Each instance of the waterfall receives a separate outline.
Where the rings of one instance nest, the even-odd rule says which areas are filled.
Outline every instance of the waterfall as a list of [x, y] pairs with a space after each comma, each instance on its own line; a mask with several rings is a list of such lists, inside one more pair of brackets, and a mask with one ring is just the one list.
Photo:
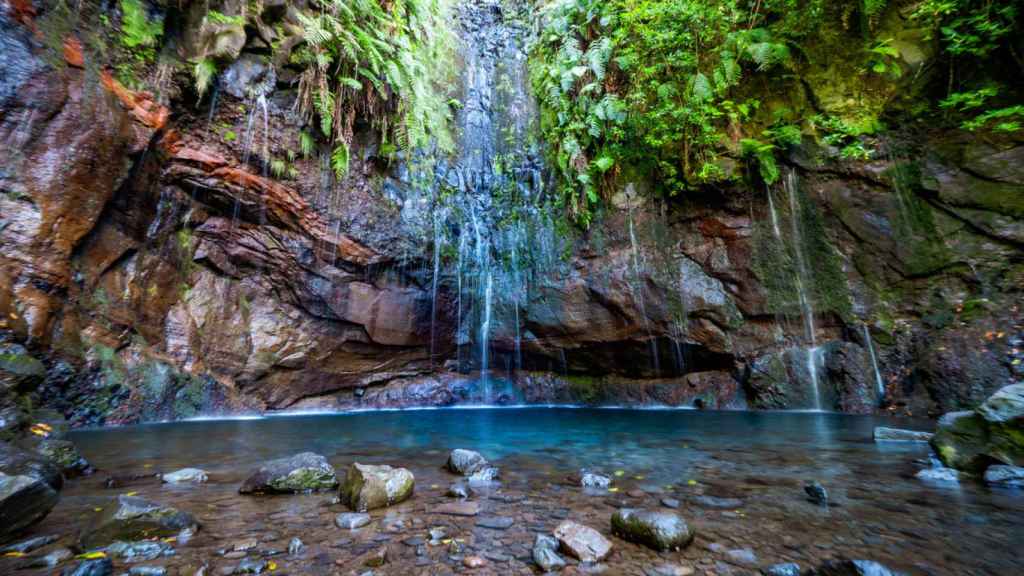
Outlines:
[[[806, 365], [812, 390], [813, 409], [822, 410], [819, 377], [819, 362], [820, 350], [817, 343], [814, 310], [810, 290], [813, 285], [801, 227], [802, 210], [798, 197], [798, 181], [796, 171], [789, 170], [783, 182], [783, 189], [787, 195], [791, 230], [791, 253], [795, 268], [794, 281], [804, 329], [806, 346]], [[785, 247], [777, 213], [770, 190], [768, 196], [774, 235]]]
[[[539, 278], [567, 266], [561, 260], [567, 240], [557, 233], [543, 174], [542, 150], [535, 135], [538, 116], [527, 73], [527, 2], [490, 0], [467, 1], [456, 3], [453, 14], [459, 38], [460, 68], [454, 125], [457, 138], [454, 154], [438, 154], [431, 150], [420, 150], [400, 159], [400, 165], [384, 183], [390, 198], [403, 207], [400, 224], [409, 236], [434, 247], [432, 254], [424, 254], [419, 264], [430, 294], [430, 357], [445, 353], [445, 344], [453, 338], [459, 371], [479, 372], [478, 386], [483, 402], [502, 401], [497, 391], [492, 392], [495, 366], [504, 366], [510, 374], [522, 368], [522, 339], [530, 337], [524, 326], [526, 305], [531, 301], [531, 285], [540, 285]], [[413, 246], [409, 263], [417, 258]], [[450, 310], [452, 326], [444, 320]]]
[[869, 355], [873, 370], [879, 402], [883, 400], [885, 393], [885, 388], [883, 380], [881, 376], [873, 343], [867, 324], [866, 323], [862, 325], [864, 334], [864, 338], [869, 352]]
[[641, 251], [635, 234], [633, 214], [634, 195], [631, 188], [627, 190], [628, 204], [628, 231], [631, 244], [634, 279], [634, 293], [649, 341], [651, 349], [653, 366], [656, 378], [660, 375], [660, 364], [658, 355], [657, 342], [653, 335], [649, 324], [643, 292], [644, 284], [642, 273], [646, 266], [641, 264]]

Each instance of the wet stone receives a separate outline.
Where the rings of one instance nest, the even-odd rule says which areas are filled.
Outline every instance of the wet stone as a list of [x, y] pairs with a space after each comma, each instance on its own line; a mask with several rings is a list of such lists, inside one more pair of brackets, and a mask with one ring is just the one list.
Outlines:
[[761, 570], [763, 576], [801, 576], [801, 571], [799, 565], [794, 563], [781, 563], [772, 565]]
[[290, 457], [273, 460], [265, 463], [247, 479], [239, 490], [240, 494], [282, 493], [299, 493], [330, 489], [338, 485], [335, 471], [323, 456], [310, 452], [304, 452]]
[[994, 465], [986, 469], [984, 476], [985, 483], [993, 486], [1011, 488], [1024, 488], [1024, 467], [1001, 465]]
[[129, 571], [129, 576], [165, 576], [167, 573], [167, 568], [160, 566], [134, 566]]
[[447, 496], [454, 498], [468, 499], [472, 494], [472, 490], [466, 482], [457, 482], [450, 485], [446, 493]]
[[514, 523], [514, 519], [510, 517], [500, 517], [497, 516], [493, 517], [481, 517], [476, 521], [476, 525], [480, 527], [498, 530], [505, 530], [511, 527]]
[[305, 547], [301, 539], [294, 537], [290, 540], [288, 547], [288, 554], [294, 556], [295, 556], [301, 553]]
[[677, 509], [680, 505], [680, 501], [674, 498], [670, 498], [666, 497], [661, 499], [661, 504], [666, 507], [672, 509]]
[[736, 498], [723, 498], [711, 496], [702, 496], [704, 495], [692, 498], [694, 503], [706, 508], [723, 509], [735, 509], [743, 506], [743, 501]]
[[113, 565], [110, 559], [106, 558], [101, 559], [87, 560], [67, 568], [62, 572], [62, 576], [108, 576], [113, 574]]
[[261, 574], [267, 570], [267, 562], [261, 559], [248, 559], [240, 562], [234, 570], [232, 574]]
[[755, 553], [750, 549], [731, 549], [726, 552], [726, 555], [729, 561], [737, 564], [749, 566], [756, 566], [758, 563], [758, 559]]
[[582, 562], [598, 562], [608, 556], [612, 549], [612, 543], [596, 530], [587, 526], [566, 520], [560, 524], [554, 531], [554, 535], [560, 543], [562, 549]]
[[51, 535], [46, 535], [32, 538], [5, 546], [0, 549], [0, 554], [14, 552], [27, 553], [41, 547], [49, 544], [55, 541], [58, 537]]
[[466, 476], [469, 476], [488, 465], [487, 460], [478, 452], [472, 450], [462, 449], [453, 449], [449, 455], [446, 466], [449, 471]]
[[160, 480], [164, 483], [175, 484], [198, 484], [208, 482], [208, 476], [206, 472], [200, 469], [194, 468], [185, 468], [162, 475]]
[[344, 503], [354, 510], [360, 512], [386, 507], [402, 502], [412, 496], [415, 482], [414, 476], [409, 470], [385, 465], [365, 465], [354, 462], [348, 469], [345, 483], [342, 486], [339, 495]]
[[940, 468], [930, 468], [919, 471], [915, 476], [918, 479], [927, 482], [945, 484], [959, 484], [959, 474], [957, 470], [950, 468], [938, 467]]
[[842, 559], [828, 561], [818, 567], [815, 573], [818, 576], [904, 576], [902, 573], [891, 570], [878, 562], [866, 560], [855, 560]]
[[354, 530], [368, 525], [371, 521], [371, 516], [366, 513], [341, 513], [336, 516], [335, 523], [339, 528]]
[[661, 564], [661, 565], [645, 567], [644, 572], [645, 576], [689, 576], [695, 573], [694, 572], [693, 568], [685, 566], [673, 564]]
[[52, 568], [73, 557], [74, 553], [70, 550], [66, 548], [59, 548], [49, 552], [45, 555], [34, 558], [29, 561], [25, 566], [32, 568], [38, 567], [45, 568]]
[[580, 477], [580, 485], [584, 488], [598, 488], [602, 489], [607, 488], [611, 485], [611, 480], [609, 477], [593, 472], [585, 470], [581, 470]]
[[934, 434], [927, 432], [901, 429], [879, 426], [874, 429], [873, 437], [875, 441], [914, 442], [928, 442]]
[[620, 509], [613, 514], [611, 520], [612, 532], [628, 541], [644, 545], [656, 550], [663, 551], [682, 548], [688, 545], [694, 539], [694, 532], [678, 513], [654, 510]]
[[808, 498], [811, 502], [820, 506], [828, 506], [828, 493], [824, 486], [817, 482], [810, 482], [804, 485], [804, 491]]
[[532, 557], [535, 563], [543, 570], [547, 572], [559, 570], [565, 566], [566, 562], [558, 553], [559, 544], [558, 540], [549, 536], [538, 534], [535, 539], [532, 551]]
[[159, 541], [140, 541], [128, 542], [118, 541], [107, 547], [106, 551], [109, 555], [123, 559], [126, 561], [141, 561], [152, 560], [165, 555], [173, 554], [173, 549], [170, 544]]
[[457, 502], [450, 502], [444, 503], [434, 508], [433, 512], [438, 514], [458, 516], [474, 516], [478, 515], [480, 506], [478, 502], [468, 501], [461, 501]]
[[480, 568], [484, 567], [487, 563], [485, 559], [479, 556], [468, 556], [463, 559], [463, 565], [468, 568], [473, 569]]
[[193, 532], [199, 528], [199, 524], [191, 514], [137, 497], [122, 495], [105, 506], [100, 516], [80, 535], [80, 542], [83, 548], [88, 549], [100, 547], [115, 541], [137, 541], [146, 538], [175, 536], [184, 531]]

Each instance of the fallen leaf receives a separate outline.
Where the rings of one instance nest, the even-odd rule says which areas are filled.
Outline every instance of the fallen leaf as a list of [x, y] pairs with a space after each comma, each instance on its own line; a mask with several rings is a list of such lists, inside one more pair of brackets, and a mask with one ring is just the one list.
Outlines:
[[622, 470], [617, 470], [613, 473], [616, 477], [620, 477], [624, 475], [626, 471]]
[[106, 558], [107, 556], [105, 552], [101, 551], [95, 551], [78, 555], [77, 558], [81, 559], [90, 560]]
[[695, 480], [693, 479], [689, 479], [691, 480], [688, 480], [687, 484], [691, 486], [697, 485], [699, 483]]

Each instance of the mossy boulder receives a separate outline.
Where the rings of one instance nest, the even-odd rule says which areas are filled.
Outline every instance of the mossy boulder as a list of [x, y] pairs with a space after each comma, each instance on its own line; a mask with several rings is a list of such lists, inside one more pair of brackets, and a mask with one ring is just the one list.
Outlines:
[[932, 445], [945, 465], [969, 472], [981, 472], [988, 465], [996, 462], [1012, 466], [1024, 466], [1024, 384], [1015, 384], [1004, 387], [996, 392], [975, 411], [946, 414], [940, 419], [936, 433], [932, 440]]
[[300, 493], [334, 489], [338, 484], [336, 474], [334, 469], [323, 456], [308, 451], [289, 457], [266, 462], [247, 479], [238, 491], [243, 494], [280, 493]]
[[120, 495], [106, 506], [92, 524], [82, 531], [79, 538], [80, 546], [86, 550], [102, 547], [116, 541], [133, 541], [174, 536], [185, 530], [197, 531], [200, 526], [197, 520], [190, 514], [177, 509], [132, 496]]
[[340, 499], [354, 510], [360, 512], [386, 507], [406, 500], [413, 494], [415, 478], [411, 472], [404, 468], [397, 468], [386, 465], [364, 465], [354, 462], [348, 470], [346, 479], [340, 490]]
[[611, 517], [612, 533], [630, 542], [641, 544], [658, 551], [665, 551], [684, 548], [693, 540], [695, 533], [681, 516], [675, 513], [660, 511], [628, 509], [619, 509]]
[[961, 470], [979, 472], [984, 469], [989, 460], [984, 454], [989, 440], [987, 427], [984, 420], [973, 411], [963, 411], [945, 414], [939, 421], [936, 432], [930, 442], [945, 466]]

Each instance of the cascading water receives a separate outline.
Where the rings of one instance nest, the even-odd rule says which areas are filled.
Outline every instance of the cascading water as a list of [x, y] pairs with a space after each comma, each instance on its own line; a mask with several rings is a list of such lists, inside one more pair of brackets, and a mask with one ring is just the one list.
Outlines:
[[[821, 351], [817, 344], [814, 310], [810, 290], [812, 280], [802, 232], [802, 210], [798, 195], [798, 181], [796, 171], [787, 171], [782, 187], [787, 196], [790, 222], [790, 253], [795, 266], [794, 283], [801, 316], [803, 320], [806, 348], [803, 353], [810, 383], [813, 408], [817, 410], [822, 409], [819, 378], [819, 365], [821, 358]], [[774, 235], [784, 249], [785, 247], [777, 211], [770, 190], [768, 196]]]
[[869, 357], [872, 365], [879, 402], [883, 399], [885, 394], [885, 388], [883, 380], [881, 376], [873, 343], [867, 324], [863, 324], [864, 337], [869, 353]]
[[[455, 120], [459, 135], [455, 156], [424, 162], [409, 162], [393, 189], [397, 202], [417, 208], [403, 210], [403, 222], [411, 232], [432, 244], [431, 313], [431, 356], [445, 352], [439, 348], [451, 334], [460, 371], [478, 370], [480, 402], [496, 402], [493, 365], [501, 360], [510, 372], [521, 367], [522, 312], [537, 277], [559, 266], [563, 240], [554, 233], [553, 210], [547, 208], [540, 148], [532, 136], [537, 116], [526, 69], [526, 18], [505, 18], [506, 11], [518, 9], [514, 3], [491, 1], [465, 1], [455, 7], [463, 66], [460, 78], [459, 108]], [[454, 309], [445, 309], [455, 320], [454, 334], [439, 332], [442, 301], [450, 302]], [[418, 209], [422, 204], [430, 204], [429, 212]], [[496, 350], [506, 355], [497, 359]]]

